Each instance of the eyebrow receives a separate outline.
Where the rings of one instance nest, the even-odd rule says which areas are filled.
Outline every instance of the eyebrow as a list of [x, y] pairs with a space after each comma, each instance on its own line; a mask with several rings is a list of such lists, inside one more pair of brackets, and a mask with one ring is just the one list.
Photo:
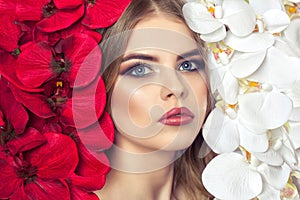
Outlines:
[[130, 54], [126, 56], [122, 59], [122, 62], [126, 62], [126, 61], [135, 59], [140, 60], [155, 61], [159, 60], [158, 59], [154, 57], [147, 54], [137, 53], [133, 53], [135, 54]]
[[199, 51], [199, 49], [195, 48], [197, 49], [194, 49], [190, 51], [185, 53], [178, 56], [177, 60], [181, 60], [187, 58], [195, 56], [201, 56], [202, 58], [202, 56]]
[[[121, 62], [125, 62], [131, 60], [135, 60], [133, 59], [139, 60], [156, 61], [158, 61], [158, 58], [147, 54], [139, 53], [132, 53], [134, 54], [130, 54], [124, 57]], [[190, 51], [183, 54], [177, 56], [177, 60], [181, 60], [186, 58], [198, 55], [200, 55], [199, 51], [198, 49], [194, 49]]]

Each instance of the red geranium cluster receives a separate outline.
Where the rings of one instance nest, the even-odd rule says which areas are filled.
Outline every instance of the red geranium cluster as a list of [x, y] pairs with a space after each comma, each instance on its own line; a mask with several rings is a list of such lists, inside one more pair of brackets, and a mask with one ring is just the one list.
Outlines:
[[105, 87], [100, 75], [101, 61], [101, 50], [98, 45], [101, 39], [101, 30], [113, 24], [119, 17], [128, 4], [129, 0], [12, 0], [8, 1], [0, 0], [0, 129], [0, 199], [22, 200], [41, 199], [99, 199], [92, 191], [102, 188], [105, 182], [105, 177], [109, 170], [109, 162], [103, 150], [107, 149], [111, 146], [113, 139], [113, 125], [109, 116], [104, 110], [106, 99]]

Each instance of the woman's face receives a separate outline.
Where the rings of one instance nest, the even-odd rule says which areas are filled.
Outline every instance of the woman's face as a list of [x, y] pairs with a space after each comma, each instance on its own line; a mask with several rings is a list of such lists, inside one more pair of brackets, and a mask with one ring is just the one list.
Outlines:
[[116, 145], [125, 150], [131, 152], [149, 152], [161, 149], [175, 151], [184, 149], [191, 145], [198, 133], [201, 127], [205, 116], [207, 105], [207, 86], [204, 73], [205, 65], [190, 31], [184, 23], [172, 17], [162, 15], [158, 16], [150, 16], [139, 22], [134, 29], [123, 57], [116, 83], [112, 93], [111, 101], [112, 117], [116, 127]]

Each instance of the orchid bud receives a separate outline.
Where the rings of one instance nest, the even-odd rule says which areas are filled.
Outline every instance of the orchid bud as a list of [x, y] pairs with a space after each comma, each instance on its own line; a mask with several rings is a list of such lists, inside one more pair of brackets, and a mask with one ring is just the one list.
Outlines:
[[263, 83], [261, 86], [263, 90], [268, 91], [272, 91], [273, 87], [271, 84]]

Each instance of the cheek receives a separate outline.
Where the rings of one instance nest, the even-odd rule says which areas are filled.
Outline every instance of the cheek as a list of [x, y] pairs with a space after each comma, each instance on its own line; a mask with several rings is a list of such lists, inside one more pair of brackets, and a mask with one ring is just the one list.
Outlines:
[[135, 124], [137, 127], [144, 128], [148, 126], [152, 123], [151, 113], [151, 109], [153, 106], [155, 101], [153, 93], [156, 90], [151, 89], [151, 87], [143, 87], [141, 88], [140, 88], [131, 95], [129, 99], [129, 116], [133, 124]]

